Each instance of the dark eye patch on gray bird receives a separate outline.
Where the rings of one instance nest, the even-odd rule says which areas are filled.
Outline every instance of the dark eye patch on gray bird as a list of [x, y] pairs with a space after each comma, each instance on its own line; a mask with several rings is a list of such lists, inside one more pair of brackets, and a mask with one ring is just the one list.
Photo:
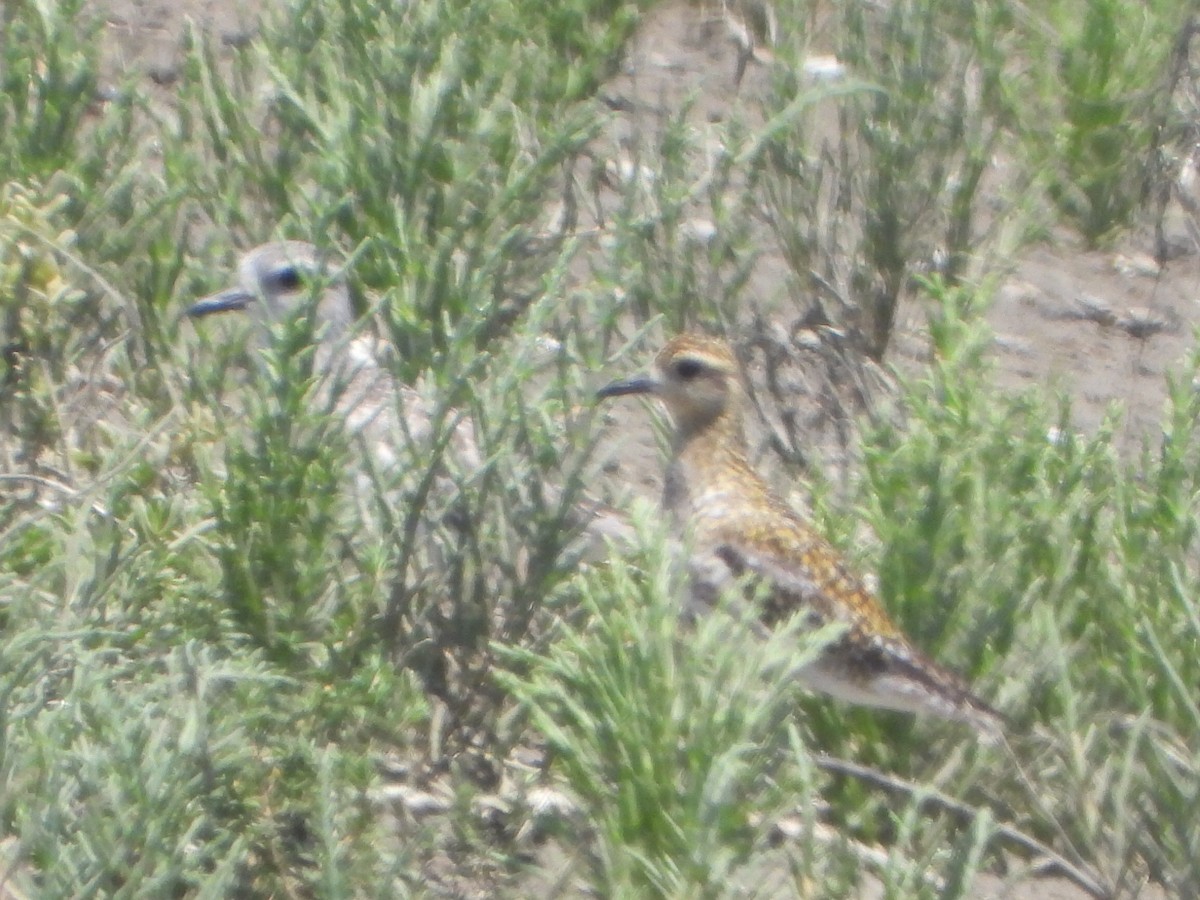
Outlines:
[[300, 288], [304, 283], [304, 278], [300, 271], [295, 265], [288, 264], [276, 268], [268, 273], [263, 279], [265, 288], [269, 291], [291, 291]]

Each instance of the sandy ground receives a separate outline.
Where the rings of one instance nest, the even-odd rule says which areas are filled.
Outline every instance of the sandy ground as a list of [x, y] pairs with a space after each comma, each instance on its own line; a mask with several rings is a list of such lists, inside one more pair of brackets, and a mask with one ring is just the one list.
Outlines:
[[[994, 355], [997, 386], [1009, 390], [1035, 385], [1059, 387], [1071, 400], [1076, 428], [1093, 431], [1115, 403], [1127, 411], [1119, 438], [1134, 443], [1153, 435], [1160, 422], [1166, 388], [1163, 374], [1181, 369], [1193, 344], [1193, 329], [1200, 319], [1198, 247], [1184, 212], [1176, 202], [1169, 209], [1164, 227], [1171, 258], [1163, 269], [1155, 265], [1153, 236], [1148, 231], [1123, 238], [1116, 247], [1103, 251], [1085, 251], [1071, 235], [1026, 250], [1017, 260], [986, 316], [995, 334]], [[752, 63], [736, 85], [737, 51], [728, 29], [698, 15], [695, 4], [664, 4], [647, 18], [624, 71], [607, 89], [636, 107], [628, 116], [642, 121], [627, 128], [633, 134], [695, 97], [690, 123], [699, 130], [747, 109], [746, 99], [762, 89], [768, 77], [765, 64]], [[900, 309], [888, 363], [907, 370], [926, 353], [922, 312], [912, 304]], [[748, 294], [758, 300], [777, 295], [787, 267], [782, 259], [768, 248], [752, 274]]]
[[[1155, 265], [1150, 234], [1133, 234], [1108, 251], [1084, 251], [1068, 236], [1057, 244], [1032, 247], [1020, 257], [987, 316], [996, 336], [994, 355], [998, 386], [1012, 390], [1034, 384], [1058, 387], [1071, 398], [1076, 427], [1086, 432], [1096, 429], [1114, 403], [1126, 411], [1118, 437], [1127, 447], [1155, 437], [1166, 393], [1163, 374], [1181, 368], [1192, 345], [1192, 331], [1200, 319], [1200, 265], [1186, 216], [1176, 205], [1166, 222], [1173, 257], [1162, 270]], [[695, 4], [666, 3], [647, 18], [622, 73], [605, 90], [609, 98], [629, 105], [609, 143], [628, 147], [632, 139], [652, 141], [654, 128], [694, 97], [690, 118], [698, 129], [722, 120], [766, 83], [765, 65], [751, 61], [740, 83], [735, 84], [738, 53], [727, 28], [699, 14]], [[104, 24], [107, 78], [113, 85], [126, 78], [143, 78], [164, 97], [180, 74], [180, 42], [188, 26], [216, 37], [226, 54], [256, 35], [258, 18], [274, 0], [97, 0], [92, 9]], [[890, 363], [904, 367], [924, 354], [921, 311], [901, 308]], [[777, 296], [787, 269], [779, 254], [765, 251], [752, 272], [748, 294], [759, 299]]]
[[[1069, 242], [1031, 248], [1019, 261], [988, 315], [997, 337], [995, 352], [999, 385], [1010, 389], [1032, 384], [1058, 385], [1071, 397], [1078, 428], [1093, 430], [1114, 402], [1127, 410], [1123, 436], [1136, 440], [1157, 428], [1165, 394], [1164, 373], [1180, 367], [1192, 345], [1192, 330], [1200, 319], [1200, 263], [1182, 210], [1168, 216], [1168, 237], [1174, 256], [1161, 271], [1154, 264], [1151, 236], [1137, 233], [1107, 251], [1084, 251]], [[631, 118], [649, 113], [658, 118], [695, 96], [692, 118], [702, 126], [704, 121], [718, 121], [766, 79], [762, 64], [751, 63], [739, 86], [734, 83], [737, 54], [728, 32], [697, 15], [697, 7], [682, 3], [665, 5], [648, 17], [623, 73], [608, 87], [608, 94], [634, 102]], [[254, 38], [259, 13], [273, 0], [97, 0], [92, 9], [103, 20], [109, 78], [143, 77], [160, 88], [178, 78], [180, 40], [189, 24], [216, 37], [228, 48]], [[768, 296], [786, 268], [781, 260], [767, 252], [755, 271], [749, 292]], [[902, 311], [895, 345], [898, 356], [919, 343], [921, 316], [915, 311]]]
[[[1200, 268], [1184, 214], [1177, 210], [1170, 217], [1168, 231], [1174, 257], [1162, 271], [1155, 266], [1149, 236], [1133, 235], [1106, 252], [1085, 252], [1068, 241], [1029, 249], [1018, 262], [987, 317], [997, 336], [994, 349], [998, 386], [1011, 389], [1036, 384], [1058, 386], [1072, 398], [1076, 428], [1094, 430], [1114, 402], [1128, 411], [1118, 438], [1129, 446], [1155, 437], [1165, 395], [1164, 373], [1179, 367], [1193, 343], [1192, 332], [1200, 317], [1195, 299], [1200, 282]], [[605, 89], [608, 96], [628, 102], [631, 132], [638, 130], [638, 116], [656, 119], [695, 97], [691, 115], [698, 128], [722, 119], [746, 96], [765, 84], [764, 64], [751, 63], [739, 85], [734, 83], [738, 54], [727, 30], [701, 18], [695, 5], [666, 3], [648, 17], [621, 74]], [[106, 43], [106, 76], [114, 85], [125, 78], [146, 79], [155, 91], [168, 91], [179, 76], [179, 43], [188, 23], [217, 37], [226, 49], [254, 38], [257, 15], [273, 0], [97, 0], [91, 8], [102, 19]], [[1049, 898], [1069, 900], [1085, 895], [1070, 885], [1047, 879], [1016, 886], [985, 879], [978, 886], [978, 897]], [[893, 363], [912, 366], [921, 356], [921, 316], [918, 310], [901, 310]], [[750, 280], [750, 293], [770, 297], [785, 268], [781, 259], [766, 252]]]
[[145, 78], [158, 85], [168, 85], [178, 78], [181, 59], [180, 42], [190, 24], [200, 32], [215, 35], [226, 47], [242, 43], [253, 37], [261, 10], [271, 0], [252, 0], [248, 2], [229, 0], [99, 0], [91, 5], [93, 14], [102, 21], [105, 40], [106, 74], [114, 82], [126, 77]]

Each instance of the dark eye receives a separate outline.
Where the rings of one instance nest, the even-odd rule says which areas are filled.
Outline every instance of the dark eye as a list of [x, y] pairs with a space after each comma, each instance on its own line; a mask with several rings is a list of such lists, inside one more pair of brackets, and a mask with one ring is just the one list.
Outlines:
[[275, 270], [271, 275], [270, 280], [273, 287], [278, 290], [285, 291], [294, 290], [302, 286], [303, 281], [299, 271], [296, 267], [288, 265]]
[[693, 379], [703, 372], [704, 368], [702, 363], [694, 359], [683, 359], [676, 363], [675, 368], [676, 374], [683, 380], [688, 381]]

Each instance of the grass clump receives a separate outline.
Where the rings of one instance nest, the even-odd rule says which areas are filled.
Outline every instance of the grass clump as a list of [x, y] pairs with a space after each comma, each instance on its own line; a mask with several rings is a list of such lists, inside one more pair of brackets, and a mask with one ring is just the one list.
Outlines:
[[[619, 560], [576, 581], [573, 600], [583, 618], [555, 636], [546, 654], [515, 648], [501, 648], [513, 671], [503, 682], [528, 709], [535, 727], [545, 736], [556, 769], [563, 772], [595, 839], [588, 853], [592, 884], [606, 896], [720, 896], [741, 877], [760, 838], [754, 826], [812, 802], [812, 769], [789, 772], [787, 714], [793, 697], [788, 674], [816, 653], [824, 637], [799, 642], [778, 638], [764, 651], [730, 610], [699, 621], [694, 631], [683, 625], [670, 553], [646, 525], [641, 532], [652, 549], [636, 569]], [[763, 672], [775, 667], [774, 679], [764, 681]]]
[[1030, 161], [1043, 172], [1048, 195], [1061, 213], [1092, 247], [1130, 225], [1147, 201], [1151, 176], [1160, 161], [1155, 156], [1156, 131], [1171, 118], [1171, 102], [1166, 82], [1177, 39], [1192, 12], [1184, 4], [1166, 1], [1149, 5], [1118, 0], [1089, 3], [1052, 3], [1025, 24], [1023, 44], [1034, 64], [1028, 74], [1034, 98], [1013, 104], [1021, 141], [1030, 149]]
[[[382, 311], [408, 381], [448, 351], [459, 325], [469, 324], [478, 350], [520, 315], [535, 283], [552, 263], [555, 247], [537, 225], [564, 166], [593, 133], [594, 117], [577, 103], [608, 65], [634, 23], [634, 8], [626, 4], [571, 2], [547, 15], [542, 4], [445, 2], [387, 7], [361, 0], [351, 3], [302, 2], [278, 22], [269, 39], [269, 58], [260, 69], [249, 53], [237, 62], [243, 80], [262, 72], [272, 85], [266, 103], [247, 102], [247, 90], [219, 78], [212, 55], [201, 57], [192, 73], [197, 92], [187, 98], [197, 117], [182, 124], [206, 135], [205, 159], [218, 163], [202, 196], [213, 220], [241, 233], [248, 223], [294, 221], [314, 237], [333, 225], [359, 253], [355, 271], [363, 287], [388, 289]], [[194, 170], [190, 148], [173, 164]], [[266, 236], [259, 225], [249, 231], [256, 241]], [[582, 26], [581, 32], [563, 31], [570, 22]]]
[[45, 179], [61, 170], [78, 171], [96, 163], [82, 137], [88, 112], [98, 89], [99, 26], [84, 27], [81, 14], [84, 4], [79, 0], [56, 4], [11, 4], [0, 15], [0, 84], [3, 98], [0, 102], [0, 150], [9, 163], [12, 176]]
[[[980, 359], [985, 334], [961, 315], [963, 294], [932, 285], [943, 306], [932, 331], [939, 356], [927, 381], [908, 386], [904, 427], [882, 425], [866, 439], [865, 513], [882, 545], [878, 568], [882, 595], [920, 645], [964, 672], [1013, 719], [1009, 737], [1024, 773], [998, 763], [985, 780], [975, 765], [964, 766], [952, 782], [959, 797], [985, 796], [1015, 813], [1017, 823], [1050, 841], [1065, 839], [1114, 892], [1131, 891], [1146, 877], [1179, 887], [1195, 877], [1192, 863], [1165, 843], [1148, 836], [1147, 823], [1175, 821], [1184, 812], [1176, 778], [1163, 776], [1164, 755], [1185, 768], [1194, 765], [1190, 752], [1174, 755], [1194, 737], [1197, 721], [1181, 690], [1192, 656], [1186, 648], [1195, 640], [1195, 561], [1193, 468], [1181, 462], [1195, 453], [1194, 392], [1177, 388], [1172, 394], [1162, 441], [1131, 462], [1113, 452], [1107, 430], [1089, 437], [1071, 432], [1069, 410], [1031, 392], [1003, 398], [988, 389]], [[872, 715], [868, 753], [890, 772], [928, 765], [927, 739]], [[819, 709], [809, 719], [821, 746], [846, 746], [848, 736]]]
[[47, 383], [60, 383], [66, 378], [69, 360], [52, 351], [58, 333], [77, 317], [85, 295], [66, 278], [56, 250], [72, 248], [75, 235], [63, 225], [65, 198], [10, 182], [0, 190], [0, 291], [7, 299], [3, 307], [3, 344], [0, 362], [0, 384], [13, 394], [9, 409], [10, 423], [21, 437], [22, 452], [36, 458], [41, 446], [56, 439], [58, 426], [53, 414], [35, 399], [47, 388]]

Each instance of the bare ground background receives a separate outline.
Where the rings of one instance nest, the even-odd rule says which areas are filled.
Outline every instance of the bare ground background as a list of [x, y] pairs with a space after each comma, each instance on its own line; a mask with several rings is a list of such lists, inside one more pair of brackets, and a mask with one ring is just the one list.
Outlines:
[[[1135, 442], [1159, 421], [1165, 390], [1164, 376], [1186, 356], [1200, 312], [1196, 299], [1200, 281], [1196, 242], [1188, 228], [1186, 213], [1173, 201], [1166, 217], [1167, 265], [1157, 266], [1153, 236], [1148, 229], [1124, 237], [1111, 249], [1088, 251], [1068, 234], [1024, 251], [1016, 260], [987, 317], [996, 335], [994, 350], [999, 387], [1014, 388], [1032, 384], [1060, 387], [1071, 398], [1075, 422], [1081, 430], [1095, 430], [1114, 403], [1126, 410], [1119, 438]], [[622, 106], [625, 121], [611, 136], [614, 148], [653, 139], [653, 128], [689, 103], [696, 124], [721, 121], [740, 101], [762, 87], [768, 62], [753, 60], [739, 84], [737, 44], [720, 18], [686, 2], [664, 3], [647, 16], [628, 55], [624, 71], [607, 86], [606, 97]], [[98, 0], [93, 9], [104, 22], [108, 79], [114, 88], [124, 78], [144, 79], [169, 103], [171, 86], [180, 75], [181, 43], [189, 21], [228, 48], [254, 39], [258, 18], [271, 1], [192, 0]], [[890, 362], [900, 365], [923, 357], [923, 311], [911, 306], [900, 311]], [[778, 295], [786, 264], [769, 248], [761, 252], [748, 293], [764, 303]], [[996, 190], [1004, 187], [1001, 162]]]

